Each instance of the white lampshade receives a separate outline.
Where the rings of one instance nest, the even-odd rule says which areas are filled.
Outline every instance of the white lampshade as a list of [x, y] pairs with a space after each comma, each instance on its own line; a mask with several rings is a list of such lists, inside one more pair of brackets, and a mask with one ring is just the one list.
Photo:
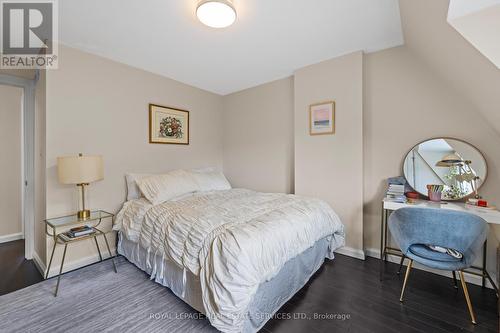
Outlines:
[[459, 165], [463, 163], [463, 159], [456, 154], [454, 153], [444, 156], [441, 160], [436, 163], [436, 166], [441, 167], [449, 167]]
[[61, 157], [57, 157], [58, 173], [59, 182], [63, 184], [84, 184], [102, 180], [104, 177], [104, 165], [102, 156], [82, 156], [80, 153], [80, 156]]

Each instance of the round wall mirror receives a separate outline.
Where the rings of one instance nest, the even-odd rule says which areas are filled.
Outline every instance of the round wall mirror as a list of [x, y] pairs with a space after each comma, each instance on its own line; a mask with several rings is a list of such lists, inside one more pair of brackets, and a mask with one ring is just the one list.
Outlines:
[[476, 193], [484, 182], [487, 176], [487, 166], [485, 158], [479, 150], [473, 146], [461, 140], [449, 138], [437, 138], [428, 140], [418, 144], [411, 149], [406, 156], [403, 165], [403, 172], [406, 179], [410, 186], [416, 191], [424, 196], [428, 196], [428, 185], [442, 185], [442, 200], [459, 200]]

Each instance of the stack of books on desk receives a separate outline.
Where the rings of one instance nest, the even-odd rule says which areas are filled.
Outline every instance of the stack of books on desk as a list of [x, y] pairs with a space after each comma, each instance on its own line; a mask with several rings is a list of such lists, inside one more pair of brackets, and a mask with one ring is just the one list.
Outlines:
[[407, 202], [407, 199], [405, 195], [405, 185], [393, 184], [389, 184], [388, 190], [386, 196], [386, 201], [397, 202], [403, 203]]
[[83, 237], [89, 235], [96, 233], [95, 232], [94, 228], [91, 227], [86, 225], [87, 226], [82, 226], [70, 229], [70, 230], [66, 232], [61, 234], [61, 237], [66, 241], [70, 241], [80, 237]]

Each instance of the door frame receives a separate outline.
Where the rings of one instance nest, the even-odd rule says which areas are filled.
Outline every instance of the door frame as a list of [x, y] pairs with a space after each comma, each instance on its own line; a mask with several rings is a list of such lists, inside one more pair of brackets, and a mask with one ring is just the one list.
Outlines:
[[35, 224], [35, 174], [34, 170], [35, 160], [35, 92], [36, 82], [38, 78], [39, 72], [37, 71], [34, 79], [30, 79], [13, 76], [5, 74], [0, 74], [0, 85], [15, 86], [23, 89], [22, 118], [22, 159], [21, 163], [23, 171], [22, 194], [22, 218], [25, 242], [25, 258], [29, 260], [33, 259], [34, 248]]

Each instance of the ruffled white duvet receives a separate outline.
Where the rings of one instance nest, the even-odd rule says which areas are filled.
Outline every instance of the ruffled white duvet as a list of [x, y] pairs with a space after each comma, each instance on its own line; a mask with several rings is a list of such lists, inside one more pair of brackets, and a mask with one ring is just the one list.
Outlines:
[[137, 242], [149, 253], [148, 265], [153, 265], [153, 255], [159, 255], [173, 260], [181, 267], [200, 277], [203, 301], [206, 314], [213, 326], [224, 332], [241, 332], [248, 307], [260, 284], [273, 278], [286, 262], [312, 246], [319, 240], [326, 237], [330, 238], [330, 257], [335, 249], [344, 245], [344, 237], [343, 226], [338, 217], [328, 204], [320, 200], [290, 195], [260, 193], [243, 189], [231, 190], [198, 193], [175, 201], [170, 201], [154, 206], [143, 198], [127, 202], [117, 216], [115, 228], [122, 231], [128, 239]]

